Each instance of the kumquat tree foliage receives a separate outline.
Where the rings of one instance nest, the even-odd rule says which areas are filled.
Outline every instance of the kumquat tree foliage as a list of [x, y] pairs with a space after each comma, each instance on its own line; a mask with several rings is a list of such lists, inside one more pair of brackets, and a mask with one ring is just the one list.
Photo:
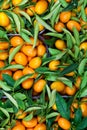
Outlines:
[[87, 130], [87, 0], [0, 0], [0, 130]]

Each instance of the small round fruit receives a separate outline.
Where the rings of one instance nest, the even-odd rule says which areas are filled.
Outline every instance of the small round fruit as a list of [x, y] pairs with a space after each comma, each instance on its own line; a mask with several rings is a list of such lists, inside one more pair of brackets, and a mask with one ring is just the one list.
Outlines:
[[63, 83], [60, 81], [55, 81], [51, 83], [50, 87], [53, 91], [55, 88], [56, 91], [61, 92], [63, 91], [65, 87], [64, 83]]
[[71, 125], [70, 121], [67, 120], [67, 119], [60, 117], [58, 120], [58, 124], [61, 128], [66, 130], [69, 129], [70, 129]]
[[66, 12], [61, 12], [59, 18], [62, 23], [66, 23], [70, 20], [71, 16], [71, 11], [64, 11]]
[[32, 119], [28, 121], [22, 120], [23, 125], [27, 128], [32, 128], [36, 126], [37, 124], [37, 118], [33, 117], [35, 118], [32, 118]]
[[66, 94], [71, 96], [75, 94], [76, 92], [76, 87], [74, 85], [71, 89], [69, 86], [66, 86], [65, 89]]
[[80, 106], [82, 113], [83, 117], [87, 117], [87, 104], [84, 102], [83, 101], [80, 105]]
[[7, 42], [1, 42], [0, 40], [0, 50], [8, 49], [9, 47], [9, 43]]
[[25, 130], [25, 127], [21, 124], [19, 124], [15, 126], [11, 129], [14, 130]]
[[19, 46], [17, 45], [21, 45], [25, 42], [24, 41], [20, 36], [13, 36], [10, 40], [11, 45], [14, 47]]
[[27, 90], [31, 88], [33, 84], [34, 80], [33, 78], [30, 78], [26, 79], [26, 80], [22, 82], [22, 87]]
[[16, 63], [20, 64], [24, 66], [26, 65], [28, 61], [27, 57], [24, 53], [20, 52], [16, 53], [16, 54], [14, 58]]
[[16, 6], [22, 2], [22, 0], [12, 0], [13, 7], [14, 6]]
[[55, 46], [56, 48], [60, 50], [64, 50], [66, 48], [66, 44], [64, 40], [58, 39], [57, 41], [56, 39]]
[[56, 60], [53, 60], [49, 62], [49, 69], [52, 70], [57, 70], [58, 68], [59, 63], [60, 65], [60, 61]]
[[81, 26], [80, 25], [77, 21], [71, 20], [67, 22], [67, 28], [71, 31], [73, 31], [74, 26], [79, 32], [81, 30]]
[[33, 16], [35, 11], [35, 6], [28, 6], [30, 7], [26, 9], [26, 11], [29, 16]]
[[20, 110], [15, 114], [17, 115], [15, 115], [17, 119], [22, 119], [28, 114], [22, 110]]
[[0, 60], [6, 60], [7, 59], [9, 55], [8, 56], [8, 52], [0, 52]]
[[42, 61], [40, 57], [35, 57], [31, 59], [29, 63], [29, 66], [34, 69], [35, 69], [41, 66]]
[[42, 45], [38, 45], [37, 48], [37, 55], [42, 57], [42, 55], [43, 57], [46, 52], [46, 47], [45, 46], [41, 44]]
[[5, 27], [9, 25], [10, 21], [10, 20], [6, 13], [2, 12], [0, 12], [0, 26]]
[[65, 28], [65, 27], [64, 23], [60, 22], [58, 22], [54, 25], [54, 28], [57, 32], [61, 33], [59, 32], [63, 32], [63, 28]]
[[35, 47], [34, 49], [32, 45], [23, 45], [21, 49], [22, 52], [26, 55], [31, 57], [35, 57], [37, 55], [37, 51]]
[[13, 79], [16, 80], [17, 80], [23, 76], [23, 71], [22, 70], [18, 70], [14, 72], [13, 75]]
[[38, 93], [42, 92], [46, 84], [46, 81], [44, 79], [40, 79], [34, 83], [33, 87], [34, 91]]
[[76, 79], [75, 84], [76, 88], [79, 89], [80, 87], [81, 81], [81, 77], [79, 75]]
[[46, 125], [43, 123], [39, 123], [41, 124], [37, 124], [34, 129], [35, 130], [46, 130]]
[[46, 12], [47, 8], [48, 8], [48, 4], [46, 0], [40, 1], [42, 0], [40, 0], [36, 3], [35, 8], [35, 12], [40, 15]]
[[80, 46], [80, 50], [82, 50], [82, 49], [86, 51], [87, 49], [87, 41], [85, 41], [81, 43]]

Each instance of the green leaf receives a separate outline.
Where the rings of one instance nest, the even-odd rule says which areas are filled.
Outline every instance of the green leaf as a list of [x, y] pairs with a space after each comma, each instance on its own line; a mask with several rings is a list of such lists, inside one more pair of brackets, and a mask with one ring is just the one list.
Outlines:
[[30, 36], [33, 36], [31, 32], [30, 31], [23, 28], [22, 30], [21, 28], [21, 31]]
[[67, 103], [66, 103], [64, 98], [63, 100], [63, 97], [58, 93], [56, 93], [56, 103], [57, 109], [61, 116], [67, 119], [69, 119], [70, 115], [70, 110], [68, 109], [71, 109], [67, 107]]
[[35, 47], [38, 39], [39, 29], [39, 25], [37, 21], [34, 25], [34, 40], [33, 49]]
[[26, 99], [26, 95], [22, 93], [18, 92], [16, 93], [15, 93], [13, 97], [17, 99], [24, 100]]
[[50, 100], [51, 97], [51, 91], [48, 85], [46, 83], [46, 85], [47, 94]]
[[33, 112], [32, 112], [24, 118], [23, 119], [23, 120], [28, 121], [32, 119], [33, 117]]
[[35, 106], [27, 108], [28, 109], [24, 111], [26, 112], [30, 112], [36, 110], [41, 110], [43, 108], [41, 107], [33, 107]]
[[45, 34], [46, 35], [56, 37], [62, 39], [63, 38], [63, 34], [53, 32], [50, 32]]
[[48, 107], [50, 108], [54, 105], [56, 96], [56, 90], [53, 90], [50, 96], [49, 103]]
[[10, 65], [10, 64], [8, 65], [4, 66], [6, 67], [0, 68], [0, 70], [5, 70], [12, 69], [16, 68], [14, 69], [23, 69], [25, 67], [19, 64], [18, 64]]
[[58, 116], [59, 113], [57, 112], [53, 112], [51, 113], [47, 115], [46, 114], [46, 119], [52, 118]]
[[12, 15], [12, 16], [15, 22], [16, 26], [18, 30], [18, 32], [20, 32], [21, 26], [20, 20], [17, 14], [16, 14], [12, 12], [9, 13]]
[[15, 98], [16, 101], [18, 105], [19, 109], [25, 110], [25, 102], [22, 100], [18, 98]]
[[6, 81], [7, 84], [11, 86], [13, 86], [15, 82], [16, 81], [12, 78], [13, 77], [7, 74], [2, 74], [4, 81]]
[[46, 20], [50, 19], [54, 14], [55, 13], [59, 10], [60, 5], [59, 1], [58, 3], [54, 9], [52, 10], [51, 11], [51, 12], [44, 16], [43, 19]]
[[63, 82], [65, 84], [70, 87], [72, 87], [72, 81], [67, 78], [63, 77], [58, 77], [57, 80], [59, 80]]
[[85, 67], [87, 62], [87, 58], [84, 58], [80, 63], [78, 69], [79, 74], [82, 75], [84, 72]]
[[57, 32], [43, 20], [42, 19], [42, 18], [37, 15], [34, 16], [36, 16], [36, 20], [40, 23], [48, 30], [52, 32]]
[[31, 18], [30, 17], [26, 12], [22, 11], [18, 12], [22, 15], [32, 24]]
[[1, 88], [6, 91], [11, 91], [11, 87], [7, 85], [7, 83], [1, 80], [0, 81], [0, 88]]
[[62, 58], [66, 53], [66, 51], [62, 52], [59, 53], [59, 54], [51, 56], [51, 57], [44, 58], [42, 61], [42, 65], [46, 65], [48, 63], [52, 60], [58, 60]]
[[73, 43], [71, 37], [68, 33], [66, 33], [67, 45], [67, 46], [70, 50], [73, 46]]
[[52, 55], [56, 55], [61, 52], [57, 49], [49, 48], [48, 49], [50, 54]]
[[21, 6], [27, 3], [29, 1], [27, 0], [22, 0], [22, 2], [17, 5], [20, 6]]
[[61, 3], [64, 8], [69, 4], [64, 0], [59, 0], [60, 4]]
[[3, 38], [7, 40], [9, 40], [7, 34], [7, 32], [2, 30], [0, 30], [0, 38], [3, 39]]
[[85, 12], [84, 5], [81, 5], [81, 16], [83, 20], [83, 21], [87, 22], [87, 17]]
[[74, 63], [68, 66], [60, 72], [59, 76], [63, 76], [63, 75], [67, 74], [76, 70], [78, 66], [78, 63]]
[[9, 114], [5, 108], [0, 107], [0, 111], [2, 111], [5, 115], [7, 117], [10, 119], [10, 115]]
[[80, 123], [81, 121], [82, 116], [82, 112], [80, 108], [79, 108], [75, 111], [75, 115], [74, 122], [76, 123]]
[[12, 103], [13, 105], [14, 103], [14, 105], [18, 110], [18, 105], [16, 101], [11, 95], [4, 91], [3, 92], [6, 96]]
[[78, 30], [74, 27], [73, 30], [74, 35], [76, 42], [76, 43], [79, 47], [80, 43], [80, 38]]
[[22, 76], [22, 77], [15, 81], [14, 88], [16, 88], [18, 86], [24, 81], [32, 76], [34, 74], [29, 74]]
[[82, 121], [81, 119], [81, 122], [78, 124], [77, 125], [76, 130], [85, 130], [83, 129], [87, 128], [87, 117], [84, 117]]
[[8, 58], [9, 61], [9, 65], [10, 64], [14, 57], [16, 53], [20, 50], [22, 46], [20, 45], [16, 47], [15, 47], [12, 52], [9, 56], [9, 60]]
[[25, 41], [30, 43], [31, 42], [29, 36], [29, 35], [22, 31], [20, 31], [20, 35]]

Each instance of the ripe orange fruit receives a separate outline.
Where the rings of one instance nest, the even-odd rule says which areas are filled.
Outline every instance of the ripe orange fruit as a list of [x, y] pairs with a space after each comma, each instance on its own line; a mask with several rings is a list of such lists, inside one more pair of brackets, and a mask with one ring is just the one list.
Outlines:
[[30, 78], [26, 79], [26, 80], [22, 82], [22, 87], [27, 90], [28, 89], [30, 89], [32, 87], [34, 80], [33, 78]]
[[49, 62], [49, 69], [52, 70], [57, 70], [58, 68], [59, 63], [60, 65], [60, 61], [56, 60], [53, 60]]
[[80, 105], [80, 106], [82, 113], [83, 117], [87, 117], [87, 104], [84, 102], [83, 101]]
[[2, 12], [0, 12], [0, 26], [1, 26], [5, 27], [9, 25], [10, 21], [10, 20], [6, 13]]
[[62, 23], [66, 23], [70, 20], [71, 16], [71, 11], [64, 11], [66, 12], [61, 12], [59, 16], [59, 18]]
[[14, 130], [25, 130], [25, 127], [21, 124], [19, 124], [15, 126], [11, 129]]
[[17, 119], [22, 119], [28, 114], [22, 110], [19, 110], [15, 115]]
[[28, 6], [30, 7], [26, 9], [26, 11], [29, 16], [33, 16], [35, 11], [35, 6]]
[[81, 26], [77, 21], [71, 20], [67, 22], [67, 28], [71, 31], [73, 31], [74, 26], [79, 32], [81, 30]]
[[31, 57], [35, 57], [37, 55], [37, 51], [35, 47], [34, 49], [32, 45], [23, 45], [21, 49], [22, 52], [26, 55]]
[[[51, 0], [48, 0], [48, 2], [51, 2]], [[57, 2], [57, 0], [54, 0], [54, 2]]]
[[61, 128], [66, 130], [69, 129], [70, 129], [71, 125], [70, 121], [67, 120], [67, 119], [60, 117], [58, 120], [58, 124]]
[[22, 2], [22, 0], [12, 0], [13, 7], [14, 6], [16, 6]]
[[60, 50], [64, 50], [66, 48], [66, 44], [64, 40], [58, 39], [57, 41], [56, 39], [55, 46], [56, 48]]
[[75, 73], [73, 72], [71, 72], [64, 75], [68, 76], [74, 76]]
[[87, 97], [83, 97], [81, 100], [81, 102], [85, 102], [87, 105]]
[[55, 88], [56, 91], [61, 92], [64, 90], [65, 86], [63, 82], [59, 81], [55, 81], [51, 83], [50, 87], [53, 91]]
[[[23, 73], [24, 75], [28, 74], [32, 74], [36, 72], [31, 68], [27, 66], [25, 68], [24, 66]], [[34, 75], [33, 75], [29, 78], [34, 78]]]
[[80, 20], [81, 27], [84, 27], [82, 28], [87, 29], [87, 22], [81, 19]]
[[39, 56], [43, 56], [46, 52], [46, 47], [43, 45], [41, 44], [37, 46], [37, 55]]
[[34, 83], [33, 87], [34, 91], [38, 93], [42, 92], [46, 84], [46, 81], [44, 79], [40, 79]]
[[10, 40], [11, 45], [14, 47], [19, 46], [17, 45], [21, 45], [25, 42], [24, 41], [20, 36], [13, 36]]
[[44, 13], [44, 11], [45, 13], [48, 7], [48, 4], [46, 0], [40, 1], [42, 0], [40, 0], [36, 3], [35, 8], [35, 12], [40, 15]]
[[79, 105], [77, 101], [74, 101], [71, 106], [71, 110], [73, 113], [75, 109], [78, 109]]
[[35, 69], [41, 66], [42, 60], [40, 57], [35, 57], [31, 59], [29, 63], [29, 66], [34, 69]]
[[86, 51], [87, 49], [87, 41], [85, 41], [81, 43], [80, 46], [80, 50], [83, 49]]
[[85, 10], [86, 16], [87, 14], [87, 8], [86, 6]]
[[8, 52], [0, 52], [0, 60], [6, 60], [7, 59], [9, 55], [8, 56]]
[[46, 130], [46, 125], [43, 123], [39, 123], [41, 124], [37, 124], [34, 129], [35, 130]]
[[66, 2], [71, 2], [71, 0], [66, 0]]
[[9, 45], [9, 43], [7, 42], [1, 42], [0, 40], [0, 50], [8, 49]]
[[56, 111], [57, 109], [57, 107], [55, 103], [52, 107], [52, 109]]
[[36, 126], [37, 124], [37, 118], [33, 117], [35, 118], [32, 118], [32, 119], [28, 121], [22, 120], [23, 125], [28, 128], [32, 128]]
[[25, 130], [35, 130], [32, 128], [28, 128]]
[[0, 61], [0, 68], [4, 67], [5, 65], [4, 61]]
[[10, 23], [9, 25], [5, 27], [6, 31], [8, 32], [12, 32], [12, 25]]
[[63, 32], [63, 30], [61, 29], [65, 28], [65, 27], [64, 23], [60, 22], [58, 22], [54, 25], [54, 29], [58, 32]]
[[71, 89], [69, 86], [66, 86], [65, 89], [66, 94], [71, 96], [75, 94], [76, 92], [76, 87], [74, 85]]
[[24, 53], [20, 52], [16, 53], [16, 54], [14, 58], [16, 63], [20, 64], [25, 66], [26, 65], [28, 61], [27, 57]]
[[79, 75], [76, 79], [75, 83], [75, 87], [78, 89], [79, 89], [81, 82], [81, 77]]
[[23, 76], [23, 71], [22, 70], [18, 70], [14, 72], [13, 77], [14, 80], [17, 80]]

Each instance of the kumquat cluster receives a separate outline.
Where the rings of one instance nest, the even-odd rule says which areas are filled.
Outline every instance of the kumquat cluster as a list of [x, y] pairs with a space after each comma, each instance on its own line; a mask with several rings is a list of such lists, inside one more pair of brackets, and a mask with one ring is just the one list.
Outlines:
[[0, 130], [87, 130], [87, 0], [0, 0]]

